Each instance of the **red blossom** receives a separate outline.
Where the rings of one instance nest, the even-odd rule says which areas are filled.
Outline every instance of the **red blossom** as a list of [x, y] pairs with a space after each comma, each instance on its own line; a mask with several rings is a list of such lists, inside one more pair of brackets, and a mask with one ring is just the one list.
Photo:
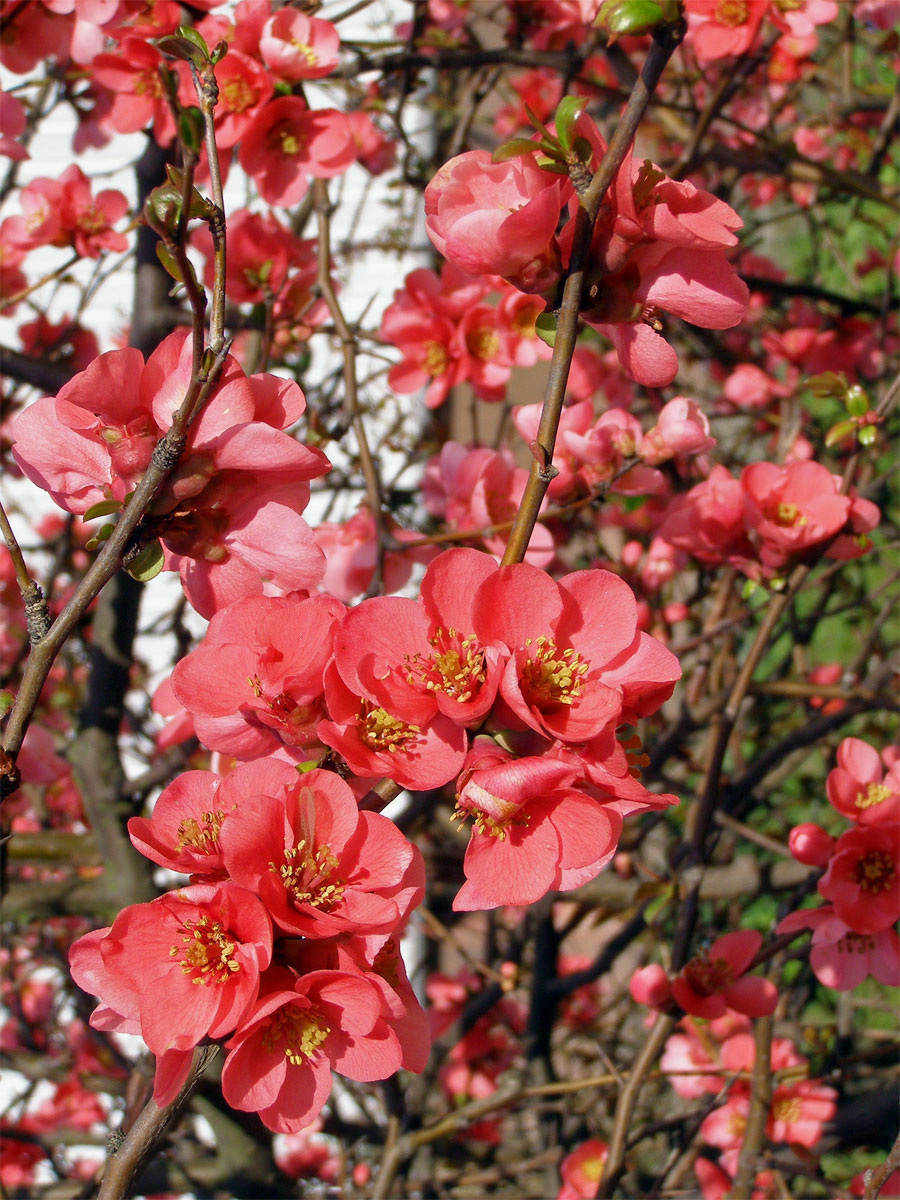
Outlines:
[[242, 1111], [257, 1111], [265, 1125], [276, 1132], [293, 1133], [311, 1123], [330, 1094], [332, 1069], [361, 1082], [389, 1077], [401, 1066], [400, 1045], [382, 1016], [379, 988], [363, 976], [345, 971], [315, 970], [297, 979], [280, 967], [267, 976], [267, 988], [228, 1044], [229, 1053], [222, 1071], [222, 1090], [227, 1103]]

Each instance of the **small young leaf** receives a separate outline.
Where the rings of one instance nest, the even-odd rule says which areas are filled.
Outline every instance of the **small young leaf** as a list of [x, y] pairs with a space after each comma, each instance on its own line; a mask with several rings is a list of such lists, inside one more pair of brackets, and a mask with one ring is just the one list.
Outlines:
[[806, 380], [806, 387], [818, 398], [834, 397], [843, 401], [847, 393], [847, 383], [846, 376], [842, 373], [837, 373], [828, 371], [815, 375]]
[[127, 573], [140, 582], [147, 582], [160, 573], [164, 564], [164, 556], [162, 548], [159, 542], [155, 541], [143, 549], [126, 567]]
[[858, 435], [859, 444], [866, 447], [873, 445], [877, 436], [877, 431], [875, 425], [868, 425], [860, 429]]
[[88, 551], [92, 551], [109, 538], [115, 528], [114, 523], [106, 523], [85, 543], [85, 547]]
[[838, 422], [828, 430], [825, 439], [825, 443], [826, 447], [830, 448], [842, 441], [853, 433], [856, 427], [855, 422], [851, 419], [846, 419]]
[[503, 162], [515, 157], [531, 154], [540, 149], [539, 143], [523, 138], [513, 138], [497, 147], [492, 154], [492, 161], [496, 163]]
[[[178, 131], [179, 137], [184, 147], [195, 155], [198, 155], [203, 144], [204, 134], [204, 123], [202, 114], [199, 108], [192, 106], [181, 110], [178, 115]], [[191, 215], [198, 215], [193, 212], [194, 203], [192, 198]]]
[[105, 516], [122, 511], [122, 502], [115, 500], [104, 500], [94, 505], [85, 512], [82, 517], [82, 521], [89, 521], [102, 516]]
[[184, 282], [180, 266], [175, 258], [174, 254], [165, 246], [163, 242], [159, 241], [156, 244], [156, 250], [157, 256], [162, 266], [173, 279], [180, 283]]
[[0, 692], [0, 718], [4, 717], [11, 709], [15, 699], [14, 694], [5, 689]]
[[554, 347], [558, 324], [558, 318], [554, 313], [546, 312], [542, 312], [537, 317], [535, 321], [535, 331], [538, 337], [549, 346]]
[[627, 35], [638, 36], [651, 32], [664, 22], [662, 7], [653, 0], [604, 0], [594, 20], [594, 25], [606, 31], [613, 39]]
[[586, 104], [586, 97], [568, 95], [563, 97], [558, 106], [554, 118], [557, 136], [563, 148], [567, 150], [572, 148], [575, 120]]
[[845, 401], [846, 408], [849, 414], [854, 417], [863, 417], [869, 410], [869, 401], [867, 396], [863, 389], [858, 385], [854, 385], [847, 390]]

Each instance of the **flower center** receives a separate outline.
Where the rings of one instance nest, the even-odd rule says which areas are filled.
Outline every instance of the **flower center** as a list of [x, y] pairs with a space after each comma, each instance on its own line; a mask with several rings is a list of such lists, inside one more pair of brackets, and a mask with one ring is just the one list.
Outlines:
[[715, 19], [717, 23], [732, 28], [745, 24], [749, 14], [749, 6], [746, 0], [720, 0], [715, 11]]
[[205, 986], [211, 982], [220, 985], [228, 981], [232, 974], [240, 970], [240, 964], [232, 958], [237, 944], [229, 938], [220, 923], [211, 921], [207, 914], [196, 920], [187, 920], [182, 925], [183, 934], [180, 945], [173, 945], [169, 952], [170, 957], [180, 959], [182, 972], [192, 977], [194, 985]]
[[426, 342], [423, 363], [423, 370], [434, 379], [443, 375], [447, 369], [449, 362], [449, 358], [446, 348], [436, 341]]
[[134, 93], [140, 96], [147, 95], [154, 97], [158, 97], [162, 95], [162, 84], [155, 70], [147, 70], [136, 76], [134, 83]]
[[203, 854], [217, 853], [219, 849], [218, 835], [226, 814], [220, 810], [201, 813], [199, 821], [193, 817], [187, 817], [178, 825], [176, 846], [179, 851], [188, 846]]
[[224, 81], [220, 87], [221, 94], [229, 111], [237, 113], [244, 112], [255, 104], [258, 98], [258, 92], [243, 78], [239, 76], [234, 76]]
[[466, 344], [470, 354], [483, 361], [489, 361], [497, 355], [500, 349], [500, 339], [498, 333], [489, 327], [485, 326], [470, 331], [466, 336]]
[[696, 957], [689, 962], [685, 968], [684, 975], [692, 989], [702, 996], [710, 996], [715, 995], [734, 981], [734, 972], [729, 963], [723, 959], [710, 959], [702, 957]]
[[796, 505], [782, 502], [778, 504], [771, 518], [773, 523], [781, 527], [801, 527], [807, 524], [807, 519]]
[[856, 881], [863, 891], [876, 894], [886, 891], [893, 886], [897, 874], [896, 867], [892, 858], [888, 853], [882, 851], [874, 850], [862, 856], [856, 866], [854, 874]]
[[854, 804], [857, 809], [864, 810], [884, 802], [891, 796], [891, 789], [883, 784], [870, 783], [865, 790], [857, 793]]
[[463, 823], [471, 816], [476, 831], [480, 834], [495, 837], [502, 841], [506, 839], [510, 825], [528, 826], [531, 815], [522, 810], [522, 806], [512, 801], [504, 801], [471, 780], [466, 786], [464, 794], [457, 795], [455, 808], [451, 819]]
[[314, 1057], [331, 1032], [321, 1013], [313, 1007], [302, 1009], [293, 1004], [277, 1010], [268, 1020], [262, 1032], [262, 1044], [264, 1049], [271, 1053], [282, 1047], [285, 1056], [292, 1065], [302, 1065], [305, 1059]]
[[301, 42], [299, 40], [292, 38], [290, 43], [306, 61], [308, 65], [313, 67], [317, 65], [318, 59], [314, 49], [309, 44]]
[[299, 154], [304, 144], [304, 140], [298, 131], [291, 125], [282, 125], [274, 128], [269, 135], [269, 145], [277, 153], [279, 152], [286, 156], [294, 157]]
[[417, 740], [421, 732], [419, 725], [406, 723], [394, 717], [383, 708], [374, 706], [364, 699], [357, 717], [357, 725], [362, 741], [371, 748], [378, 751], [387, 750], [392, 753], [408, 744]]
[[345, 883], [340, 880], [331, 881], [331, 877], [338, 865], [338, 860], [326, 844], [315, 849], [302, 838], [293, 848], [285, 849], [283, 865], [269, 862], [269, 869], [279, 875], [286, 889], [295, 901], [328, 912], [343, 898]]
[[533, 646], [532, 657], [526, 658], [520, 674], [523, 693], [529, 703], [541, 709], [557, 704], [571, 705], [581, 694], [584, 676], [589, 669], [589, 664], [583, 661], [580, 654], [570, 647], [559, 653], [554, 638], [541, 635], [534, 641], [526, 639], [526, 647]]
[[461, 704], [471, 700], [485, 681], [484, 654], [475, 636], [462, 637], [455, 629], [438, 627], [429, 641], [435, 653], [427, 659], [420, 654], [404, 657], [408, 669], [406, 677], [408, 684], [424, 686], [429, 691], [440, 691]]
[[801, 1118], [802, 1110], [800, 1099], [796, 1096], [783, 1096], [774, 1100], [772, 1107], [771, 1116], [776, 1120], [791, 1124], [796, 1123]]

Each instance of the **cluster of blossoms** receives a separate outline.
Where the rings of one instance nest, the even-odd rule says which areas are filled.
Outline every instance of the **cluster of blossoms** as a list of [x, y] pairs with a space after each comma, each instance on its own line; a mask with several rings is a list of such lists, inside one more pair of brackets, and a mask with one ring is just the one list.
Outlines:
[[842, 740], [837, 752], [837, 766], [827, 775], [826, 792], [833, 809], [852, 825], [836, 837], [812, 822], [793, 827], [789, 842], [792, 855], [802, 863], [825, 870], [817, 885], [825, 904], [791, 913], [780, 922], [777, 932], [790, 933], [809, 928], [813, 931], [809, 963], [822, 984], [840, 990], [853, 989], [869, 975], [881, 983], [900, 987], [900, 942], [895, 927], [900, 915], [900, 751], [890, 746], [880, 755], [870, 744], [853, 737]]
[[[597, 416], [591, 398], [573, 404], [562, 411], [553, 461], [557, 473], [548, 486], [544, 507], [567, 504], [591, 495], [598, 487], [614, 483], [617, 494], [667, 497], [671, 484], [657, 466], [676, 458], [679, 466], [714, 446], [706, 416], [694, 400], [677, 396], [663, 407], [655, 424], [645, 433], [639, 420], [624, 408], [613, 407]], [[505, 542], [504, 533], [488, 528], [512, 520], [521, 499], [529, 472], [516, 464], [511, 452], [449, 441], [426, 463], [423, 481], [423, 500], [428, 512], [451, 529], [469, 531], [489, 552], [501, 556]], [[545, 568], [554, 560], [556, 549], [552, 523], [536, 526], [524, 561]], [[541, 410], [541, 404], [514, 406], [512, 416], [516, 429], [529, 446], [536, 441]]]
[[680, 673], [676, 657], [637, 627], [637, 605], [627, 584], [607, 571], [580, 571], [555, 581], [527, 563], [499, 569], [490, 555], [458, 548], [439, 555], [426, 569], [418, 602], [397, 597], [369, 599], [349, 610], [330, 596], [251, 597], [226, 607], [213, 616], [205, 642], [182, 661], [172, 675], [172, 692], [190, 720], [179, 725], [184, 735], [191, 729], [209, 748], [248, 761], [275, 753], [298, 762], [322, 761], [336, 752], [361, 782], [388, 776], [407, 789], [428, 790], [457, 779], [457, 817], [475, 823], [464, 866], [467, 881], [454, 902], [458, 910], [530, 903], [551, 889], [568, 890], [596, 876], [616, 850], [623, 815], [669, 805], [674, 797], [653, 795], [640, 784], [633, 745], [617, 739], [616, 730], [655, 710], [668, 698]]
[[90, 932], [71, 946], [70, 965], [75, 982], [102, 999], [90, 1020], [96, 1029], [140, 1034], [157, 1059], [154, 1098], [160, 1106], [171, 1103], [185, 1079], [197, 1044], [228, 1039], [222, 1082], [225, 1099], [238, 1110], [257, 1111], [268, 1128], [289, 1134], [311, 1123], [329, 1096], [333, 1069], [355, 1080], [384, 1079], [401, 1068], [421, 1071], [429, 1051], [428, 1026], [405, 976], [396, 938], [425, 891], [422, 857], [386, 817], [360, 811], [351, 788], [331, 772], [314, 771], [301, 775], [287, 763], [265, 760], [239, 766], [224, 778], [207, 771], [189, 771], [164, 790], [150, 818], [133, 818], [128, 827], [134, 846], [156, 864], [191, 875], [191, 885], [121, 911], [111, 927]]
[[[644, 386], [661, 387], [673, 381], [679, 367], [676, 353], [661, 335], [663, 310], [704, 328], [727, 329], [737, 325], [746, 311], [749, 292], [729, 262], [726, 252], [736, 245], [735, 232], [743, 223], [730, 206], [687, 182], [674, 182], [650, 162], [626, 155], [601, 209], [591, 244], [583, 319], [612, 340], [626, 374]], [[570, 219], [557, 236], [561, 216], [567, 208], [573, 216], [578, 202], [570, 181], [542, 168], [532, 153], [494, 163], [488, 151], [471, 151], [450, 160], [436, 174], [425, 191], [426, 229], [439, 252], [464, 272], [475, 275], [499, 275], [523, 292], [553, 294], [569, 258], [574, 222]], [[581, 112], [574, 124], [575, 134], [591, 147], [588, 170], [596, 170], [607, 146], [591, 118]]]
[[[539, 297], [526, 295], [503, 281], [470, 276], [450, 263], [445, 263], [440, 274], [422, 268], [407, 275], [392, 304], [385, 311], [379, 332], [381, 340], [400, 349], [403, 361], [391, 367], [387, 380], [393, 390], [403, 395], [424, 388], [427, 407], [434, 408], [445, 402], [452, 388], [466, 380], [480, 400], [503, 401], [513, 366], [530, 366], [540, 359], [550, 359], [550, 348], [536, 337], [535, 320], [545, 306]], [[500, 292], [496, 306], [486, 302], [489, 295]]]
[[715, 466], [705, 480], [672, 501], [657, 531], [659, 537], [705, 563], [730, 563], [752, 578], [771, 575], [827, 543], [826, 554], [835, 559], [850, 559], [864, 554], [871, 544], [867, 535], [879, 524], [880, 512], [875, 503], [853, 494], [842, 494], [841, 479], [819, 463], [796, 459], [781, 466], [766, 461], [745, 466], [738, 480], [724, 466]]
[[[730, 1013], [700, 1025], [690, 1016], [680, 1022], [680, 1031], [668, 1039], [660, 1065], [677, 1094], [688, 1100], [725, 1095], [724, 1102], [706, 1116], [698, 1129], [702, 1143], [718, 1152], [717, 1162], [703, 1154], [696, 1159], [694, 1168], [704, 1200], [720, 1200], [731, 1191], [751, 1104], [750, 1074], [757, 1054], [748, 1018]], [[837, 1091], [809, 1076], [808, 1060], [798, 1052], [791, 1040], [775, 1037], [771, 1045], [770, 1058], [773, 1086], [765, 1132], [772, 1142], [808, 1150], [821, 1140], [827, 1122], [836, 1114]], [[755, 1179], [753, 1197], [764, 1197], [772, 1178], [770, 1172], [761, 1172]]]
[[[192, 427], [178, 466], [156, 498], [149, 516], [149, 536], [160, 538], [166, 569], [179, 571], [186, 594], [197, 611], [207, 616], [227, 602], [262, 591], [266, 582], [282, 590], [315, 587], [324, 573], [324, 557], [301, 515], [309, 499], [309, 480], [324, 474], [331, 466], [323, 453], [300, 443], [283, 430], [296, 422], [306, 407], [303, 393], [295, 383], [269, 375], [248, 376], [229, 355], [213, 395]], [[191, 342], [185, 330], [170, 335], [145, 361], [138, 349], [115, 350], [99, 356], [54, 397], [44, 397], [28, 407], [12, 422], [13, 454], [22, 471], [66, 510], [82, 516], [100, 504], [107, 513], [121, 506], [146, 469], [157, 441], [165, 434], [191, 380]]]
[[[312, 110], [298, 92], [304, 81], [327, 77], [338, 64], [339, 35], [330, 21], [273, 5], [270, 0], [240, 0], [232, 14], [220, 14], [221, 0], [201, 0], [193, 7], [205, 11], [195, 28], [211, 47], [223, 41], [229, 50], [218, 66], [219, 101], [217, 107], [216, 142], [225, 171], [234, 152], [268, 204], [293, 205], [306, 191], [309, 178], [327, 178], [343, 173], [356, 160], [375, 173], [385, 170], [392, 163], [394, 147], [376, 127], [365, 104], [348, 115], [332, 108]], [[127, 0], [37, 0], [33, 3], [13, 4], [5, 15], [0, 61], [10, 72], [25, 73], [50, 54], [70, 70], [69, 88], [79, 122], [74, 144], [76, 151], [107, 143], [114, 134], [136, 132], [150, 124], [159, 144], [170, 145], [176, 133], [175, 120], [159, 72], [161, 67], [173, 71], [179, 101], [188, 107], [197, 103], [188, 63], [168, 61], [153, 42], [174, 32], [184, 17], [176, 3], [136, 5]], [[24, 115], [16, 98], [9, 95], [4, 102], [15, 126]], [[85, 87], [85, 67], [91, 70]]]

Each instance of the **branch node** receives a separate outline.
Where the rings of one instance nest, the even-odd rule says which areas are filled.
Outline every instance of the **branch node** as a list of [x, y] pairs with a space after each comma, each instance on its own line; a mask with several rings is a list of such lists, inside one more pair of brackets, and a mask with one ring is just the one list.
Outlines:
[[49, 631], [52, 623], [48, 607], [41, 588], [38, 584], [32, 581], [28, 584], [23, 593], [23, 597], [28, 635], [31, 645], [35, 645], [42, 641]]

